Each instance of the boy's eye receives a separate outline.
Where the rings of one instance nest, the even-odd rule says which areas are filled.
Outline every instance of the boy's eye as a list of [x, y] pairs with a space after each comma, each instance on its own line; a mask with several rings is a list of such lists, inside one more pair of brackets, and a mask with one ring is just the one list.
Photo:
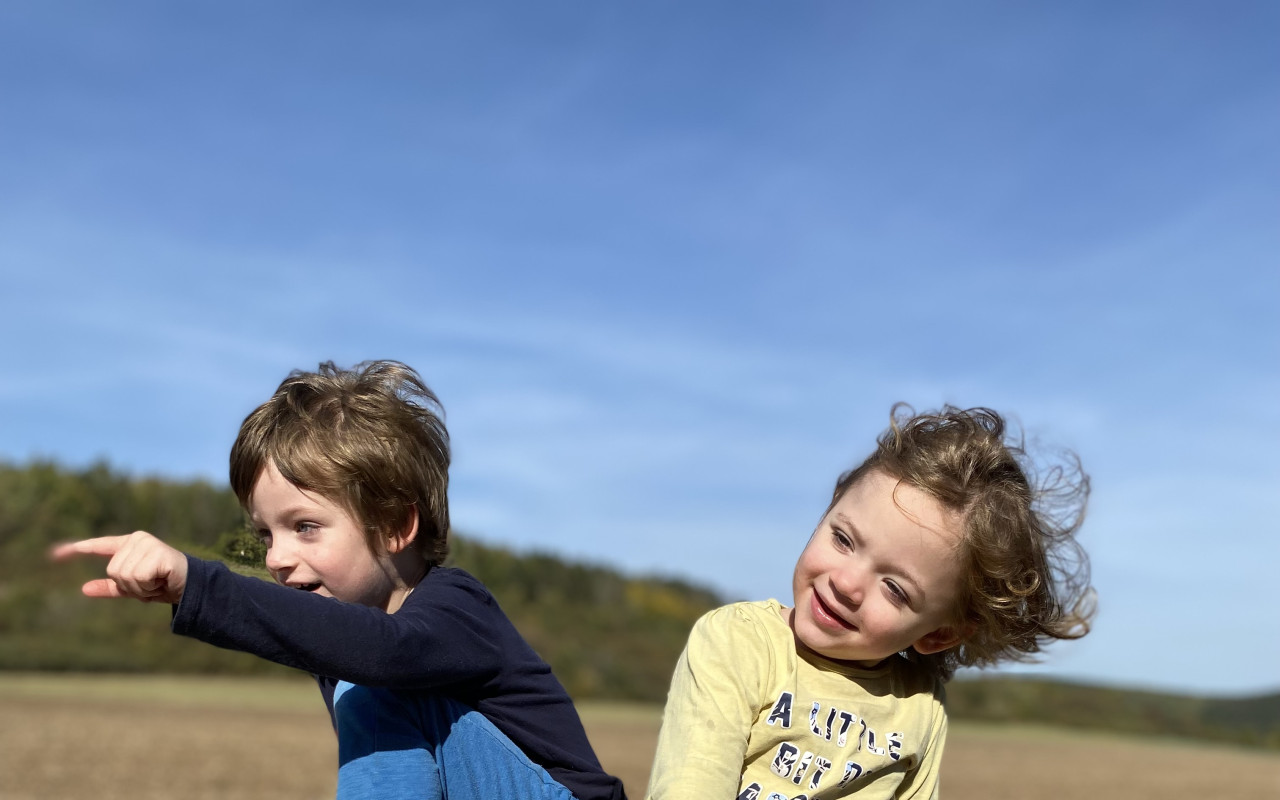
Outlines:
[[272, 535], [268, 529], [257, 529], [252, 532], [258, 542], [268, 547], [270, 547], [272, 539]]
[[296, 524], [295, 528], [298, 533], [307, 533], [318, 529], [317, 525], [313, 523], [304, 521]]
[[832, 534], [832, 538], [835, 544], [838, 549], [852, 549], [852, 542], [846, 534], [837, 529], [833, 529]]

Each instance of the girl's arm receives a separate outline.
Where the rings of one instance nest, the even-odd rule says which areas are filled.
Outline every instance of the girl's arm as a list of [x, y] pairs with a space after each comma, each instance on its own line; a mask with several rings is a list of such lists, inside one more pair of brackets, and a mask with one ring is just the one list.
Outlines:
[[943, 693], [940, 687], [935, 696], [933, 720], [927, 745], [918, 764], [904, 779], [898, 788], [895, 797], [899, 800], [936, 800], [939, 796], [939, 774], [948, 727], [948, 719], [941, 699]]
[[768, 677], [772, 672], [770, 648], [757, 622], [743, 615], [735, 605], [711, 611], [695, 624], [687, 645], [676, 666], [665, 710], [647, 795], [652, 800], [673, 800], [677, 798], [731, 800], [737, 796], [749, 743], [750, 732], [762, 710], [762, 700], [768, 693]]

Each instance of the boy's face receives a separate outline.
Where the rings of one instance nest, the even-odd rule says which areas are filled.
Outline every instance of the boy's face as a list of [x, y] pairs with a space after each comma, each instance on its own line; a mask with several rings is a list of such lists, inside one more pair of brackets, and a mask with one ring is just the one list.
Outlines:
[[251, 523], [268, 548], [265, 562], [274, 579], [282, 585], [389, 611], [393, 596], [400, 600], [391, 554], [371, 552], [360, 526], [343, 507], [320, 495], [300, 489], [283, 477], [273, 463], [268, 462], [254, 484], [249, 505]]
[[807, 648], [829, 658], [871, 665], [914, 645], [922, 653], [938, 652], [959, 641], [949, 626], [960, 586], [960, 564], [956, 556], [961, 537], [961, 520], [923, 492], [875, 470], [847, 490], [820, 523], [798, 561], [793, 577], [794, 605], [790, 621], [797, 640]]

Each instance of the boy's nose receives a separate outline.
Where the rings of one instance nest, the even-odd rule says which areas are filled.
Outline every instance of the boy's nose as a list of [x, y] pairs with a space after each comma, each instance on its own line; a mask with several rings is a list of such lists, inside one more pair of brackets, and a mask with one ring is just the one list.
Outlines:
[[274, 573], [289, 569], [295, 565], [295, 560], [292, 551], [283, 540], [286, 537], [273, 537], [271, 545], [268, 549], [264, 560], [265, 566]]

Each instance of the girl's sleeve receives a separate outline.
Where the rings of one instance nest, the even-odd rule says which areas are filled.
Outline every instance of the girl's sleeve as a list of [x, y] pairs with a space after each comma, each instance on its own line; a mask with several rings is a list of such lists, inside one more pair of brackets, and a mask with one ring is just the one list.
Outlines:
[[513, 629], [485, 588], [469, 575], [421, 582], [403, 608], [391, 615], [379, 609], [344, 602], [233, 573], [222, 564], [188, 557], [188, 584], [171, 622], [173, 632], [224, 648], [247, 652], [290, 667], [370, 687], [425, 688], [486, 679], [500, 670], [504, 656], [499, 643], [510, 639]]
[[732, 800], [737, 797], [751, 729], [762, 709], [762, 697], [767, 696], [767, 680], [772, 671], [772, 651], [760, 624], [732, 605], [710, 612], [696, 623], [675, 669], [664, 714], [647, 794], [651, 800], [673, 800], [677, 798], [696, 798], [700, 800]]
[[896, 797], [905, 800], [936, 800], [939, 796], [939, 774], [948, 727], [948, 721], [943, 700], [943, 692], [940, 685], [934, 693], [933, 717], [927, 745], [920, 761], [898, 787]]

